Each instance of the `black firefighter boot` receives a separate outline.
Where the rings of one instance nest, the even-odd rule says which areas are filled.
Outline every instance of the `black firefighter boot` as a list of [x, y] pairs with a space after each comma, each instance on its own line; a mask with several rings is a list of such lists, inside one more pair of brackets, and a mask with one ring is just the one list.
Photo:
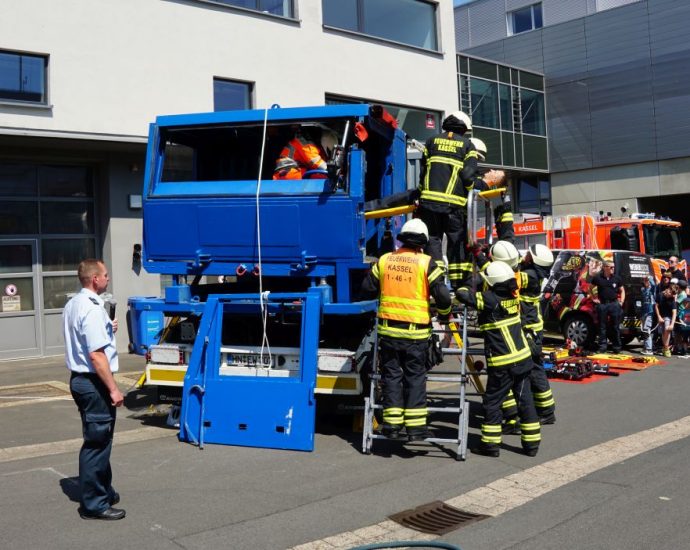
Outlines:
[[500, 449], [499, 445], [495, 444], [489, 444], [482, 442], [478, 446], [471, 449], [474, 454], [496, 458], [500, 457]]

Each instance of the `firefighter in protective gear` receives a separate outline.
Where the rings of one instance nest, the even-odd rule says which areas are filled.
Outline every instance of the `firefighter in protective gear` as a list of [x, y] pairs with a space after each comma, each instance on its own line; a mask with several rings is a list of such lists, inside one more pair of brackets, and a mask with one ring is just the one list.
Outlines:
[[[302, 127], [281, 151], [277, 160], [273, 176], [273, 180], [288, 180], [303, 179], [305, 172], [313, 170], [327, 170], [327, 147], [333, 140], [332, 131], [313, 127]], [[322, 179], [326, 178], [325, 173], [317, 176]], [[337, 143], [337, 136], [334, 143], [331, 148]]]
[[[521, 323], [531, 348], [534, 367], [530, 373], [530, 383], [536, 410], [541, 424], [555, 424], [555, 400], [543, 366], [542, 352], [543, 332], [544, 325], [540, 307], [543, 281], [548, 278], [554, 259], [553, 254], [549, 248], [541, 244], [535, 244], [530, 247], [518, 266], [517, 273], [519, 292]], [[518, 414], [517, 405], [513, 397], [509, 396], [502, 406], [505, 421], [504, 433], [512, 433], [516, 431], [517, 422], [515, 418]]]
[[444, 267], [442, 244], [443, 234], [447, 236], [448, 277], [452, 287], [457, 288], [472, 273], [472, 263], [466, 260], [465, 247], [467, 241], [466, 230], [466, 211], [467, 197], [474, 184], [474, 177], [477, 166], [477, 153], [469, 138], [463, 135], [473, 127], [469, 115], [457, 110], [445, 118], [442, 124], [443, 132], [428, 139], [425, 145], [421, 166], [419, 189], [420, 193], [419, 206], [416, 214], [428, 225], [430, 235], [429, 244], [425, 250], [440, 267]]
[[456, 295], [459, 301], [477, 310], [479, 329], [483, 331], [488, 378], [484, 400], [484, 418], [481, 442], [474, 452], [494, 457], [499, 457], [502, 438], [502, 418], [501, 405], [511, 389], [517, 400], [520, 419], [521, 441], [524, 452], [529, 456], [536, 456], [541, 439], [540, 426], [534, 405], [529, 380], [529, 374], [533, 366], [530, 348], [521, 327], [517, 282], [513, 271], [506, 263], [495, 261], [490, 263], [481, 275], [490, 288], [481, 292], [474, 292], [464, 287], [457, 290]]
[[400, 438], [403, 425], [406, 429], [408, 441], [418, 441], [429, 437], [427, 426], [426, 380], [426, 364], [431, 332], [430, 295], [434, 297], [439, 321], [447, 321], [451, 308], [451, 295], [444, 281], [444, 271], [421, 251], [428, 242], [428, 231], [425, 224], [418, 218], [405, 223], [398, 237], [403, 246], [395, 252], [384, 254], [374, 266], [363, 282], [361, 296], [369, 299], [379, 296], [378, 320], [380, 364], [383, 386], [383, 434], [391, 438]]

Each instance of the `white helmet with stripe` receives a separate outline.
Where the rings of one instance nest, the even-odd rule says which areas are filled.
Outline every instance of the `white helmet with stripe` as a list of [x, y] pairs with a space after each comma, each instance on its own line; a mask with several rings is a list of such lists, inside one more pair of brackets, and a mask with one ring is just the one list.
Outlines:
[[481, 274], [481, 275], [488, 284], [488, 285], [493, 287], [494, 285], [514, 279], [515, 274], [511, 268], [506, 263], [499, 261], [493, 261], [488, 266]]
[[516, 247], [511, 242], [500, 240], [493, 244], [490, 250], [491, 257], [493, 261], [499, 261], [504, 263], [513, 269], [517, 267], [520, 259], [520, 255]]

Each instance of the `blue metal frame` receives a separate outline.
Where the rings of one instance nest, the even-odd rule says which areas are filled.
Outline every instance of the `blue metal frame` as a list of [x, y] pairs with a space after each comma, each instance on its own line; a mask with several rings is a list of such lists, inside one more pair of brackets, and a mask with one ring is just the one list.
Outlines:
[[318, 354], [319, 328], [322, 309], [322, 292], [315, 288], [305, 293], [269, 295], [265, 300], [268, 310], [274, 310], [283, 302], [302, 301], [302, 320], [300, 350], [300, 369], [298, 378], [234, 376], [220, 375], [223, 315], [239, 311], [255, 311], [260, 314], [260, 300], [258, 295], [218, 295], [210, 297], [205, 305], [199, 330], [184, 383], [179, 439], [202, 446], [207, 443], [312, 451], [314, 445], [315, 391]]

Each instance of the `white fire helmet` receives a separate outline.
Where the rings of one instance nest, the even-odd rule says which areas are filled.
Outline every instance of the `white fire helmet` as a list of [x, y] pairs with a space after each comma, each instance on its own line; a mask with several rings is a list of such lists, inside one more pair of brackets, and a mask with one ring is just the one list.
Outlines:
[[401, 228], [400, 235], [405, 234], [413, 234], [422, 235], [426, 238], [427, 242], [429, 237], [428, 229], [426, 225], [421, 219], [417, 218], [412, 219], [407, 221]]
[[532, 257], [533, 262], [537, 265], [543, 267], [547, 267], [551, 266], [554, 262], [554, 257], [552, 251], [546, 246], [542, 244], [535, 244], [529, 247], [529, 251]]
[[488, 266], [481, 274], [481, 275], [488, 284], [488, 285], [493, 287], [496, 284], [508, 281], [514, 278], [515, 274], [508, 264], [500, 261], [493, 261]]
[[461, 111], [454, 111], [447, 116], [443, 121], [442, 128], [447, 131], [455, 131], [458, 127], [463, 126], [468, 130], [472, 130], [472, 123], [470, 117], [465, 113]]
[[474, 146], [477, 152], [480, 161], [485, 161], [487, 153], [487, 148], [485, 144], [482, 140], [478, 138], [472, 137], [470, 140]]
[[499, 261], [506, 264], [513, 269], [517, 267], [520, 259], [520, 255], [516, 247], [511, 242], [500, 240], [493, 244], [490, 250], [491, 257], [493, 261]]

